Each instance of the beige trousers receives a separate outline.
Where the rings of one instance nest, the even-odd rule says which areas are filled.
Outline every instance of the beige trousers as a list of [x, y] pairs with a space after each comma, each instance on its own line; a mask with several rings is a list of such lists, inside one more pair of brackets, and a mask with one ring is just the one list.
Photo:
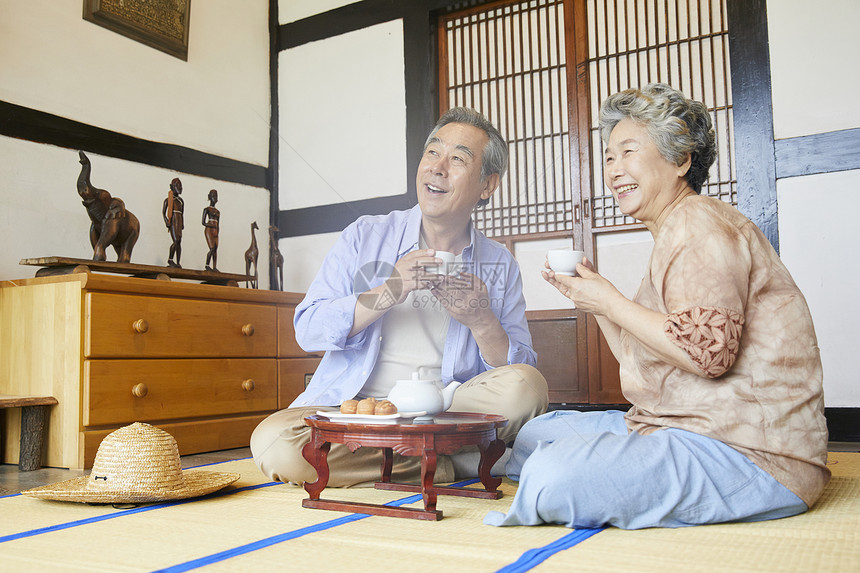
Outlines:
[[[498, 430], [498, 437], [508, 443], [512, 442], [520, 428], [529, 420], [545, 412], [548, 405], [548, 392], [546, 380], [535, 368], [524, 364], [515, 364], [489, 370], [467, 381], [455, 391], [450, 411], [489, 413], [504, 415], [510, 422]], [[281, 410], [271, 415], [260, 423], [251, 436], [250, 445], [254, 461], [263, 473], [273, 480], [298, 484], [316, 480], [316, 470], [302, 457], [302, 449], [310, 440], [311, 428], [304, 423], [304, 418], [319, 411], [337, 411], [332, 407], [306, 406]], [[346, 487], [372, 484], [381, 479], [382, 449], [364, 447], [352, 452], [344, 444], [332, 444], [327, 460], [330, 468], [329, 487]], [[406, 457], [395, 453], [392, 474], [392, 481], [417, 481], [420, 474], [420, 456]], [[449, 457], [439, 455], [434, 479], [438, 483], [455, 481], [453, 465]]]

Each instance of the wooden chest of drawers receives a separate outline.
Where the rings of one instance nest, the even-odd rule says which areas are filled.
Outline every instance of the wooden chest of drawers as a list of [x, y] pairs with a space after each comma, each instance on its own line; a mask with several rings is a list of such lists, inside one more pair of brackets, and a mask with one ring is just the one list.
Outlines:
[[[292, 323], [295, 305], [301, 300], [301, 294], [92, 274], [71, 275], [0, 282], [0, 391], [11, 394], [54, 395], [59, 401], [49, 418], [44, 465], [75, 468], [90, 467], [101, 439], [116, 428], [140, 420], [163, 428], [177, 439], [181, 455], [246, 446], [253, 428], [269, 413], [286, 407], [304, 387], [306, 376], [314, 371], [321, 357], [304, 353], [296, 344]], [[3, 434], [5, 463], [17, 461], [18, 420], [8, 415]]]

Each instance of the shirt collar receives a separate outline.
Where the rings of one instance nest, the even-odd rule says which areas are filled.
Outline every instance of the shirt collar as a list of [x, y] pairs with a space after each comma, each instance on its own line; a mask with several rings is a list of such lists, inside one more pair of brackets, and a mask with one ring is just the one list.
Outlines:
[[[422, 214], [419, 205], [415, 205], [410, 211], [407, 219], [407, 223], [405, 231], [398, 255], [399, 258], [411, 251], [419, 248]], [[477, 236], [478, 232], [475, 227], [473, 221], [469, 221], [470, 244], [463, 249], [462, 258], [464, 262], [469, 262], [475, 259], [475, 251], [478, 245]]]
[[421, 213], [420, 207], [417, 203], [410, 211], [407, 218], [407, 222], [405, 230], [398, 254], [398, 259], [410, 251], [418, 249], [420, 235], [422, 214]]

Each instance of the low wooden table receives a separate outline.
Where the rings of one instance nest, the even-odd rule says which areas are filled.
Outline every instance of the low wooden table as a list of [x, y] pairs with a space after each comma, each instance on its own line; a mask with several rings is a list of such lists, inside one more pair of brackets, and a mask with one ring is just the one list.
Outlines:
[[[503, 480], [491, 476], [489, 471], [505, 450], [505, 443], [497, 437], [497, 429], [508, 424], [504, 416], [473, 413], [444, 413], [434, 417], [433, 423], [413, 423], [409, 420], [386, 424], [332, 420], [322, 415], [310, 415], [304, 421], [312, 428], [310, 441], [303, 449], [303, 456], [317, 471], [317, 481], [303, 484], [310, 497], [302, 502], [302, 507], [427, 520], [440, 520], [444, 514], [436, 508], [437, 495], [452, 495], [490, 499], [499, 499], [503, 493], [497, 489]], [[347, 444], [352, 452], [361, 447], [383, 447], [382, 481], [375, 484], [376, 489], [417, 492], [422, 493], [424, 509], [320, 499], [320, 494], [326, 485], [330, 476], [327, 457], [332, 443]], [[438, 454], [451, 455], [462, 447], [476, 445], [481, 453], [478, 471], [484, 490], [449, 486], [437, 486], [433, 484]], [[421, 485], [390, 482], [394, 451], [404, 456], [421, 456]]]

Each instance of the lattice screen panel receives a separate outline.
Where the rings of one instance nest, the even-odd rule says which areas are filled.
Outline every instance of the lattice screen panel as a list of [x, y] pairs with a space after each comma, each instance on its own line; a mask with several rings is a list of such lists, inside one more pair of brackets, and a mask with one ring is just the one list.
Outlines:
[[[441, 85], [447, 96], [447, 106], [472, 106], [486, 115], [509, 141], [510, 169], [490, 204], [476, 213], [476, 225], [491, 237], [516, 236], [573, 230], [573, 207], [579, 200], [579, 180], [572, 181], [570, 141], [578, 138], [568, 127], [577, 120], [568, 116], [568, 94], [573, 94], [574, 86], [569, 86], [565, 46], [565, 19], [573, 16], [565, 11], [566, 0], [526, 0], [518, 2], [496, 2], [441, 17]], [[652, 82], [665, 82], [709, 106], [717, 135], [718, 157], [701, 192], [737, 204], [732, 141], [732, 110], [725, 0], [571, 0], [586, 3], [589, 57], [585, 63], [590, 87], [589, 134], [591, 149], [591, 191], [592, 229], [603, 232], [636, 223], [621, 213], [602, 181], [602, 144], [596, 127], [600, 102], [611, 93]]]
[[611, 195], [604, 187], [602, 175], [602, 147], [597, 122], [600, 103], [606, 96], [631, 87], [639, 87], [651, 82], [665, 82], [684, 92], [686, 96], [704, 102], [710, 111], [716, 134], [718, 157], [701, 192], [733, 204], [737, 202], [732, 140], [732, 112], [728, 46], [728, 27], [724, 0], [589, 0], [588, 5], [590, 103], [593, 187], [592, 192], [593, 227], [597, 229], [632, 224], [635, 220], [622, 214]]
[[475, 224], [489, 236], [496, 237], [571, 230], [573, 202], [571, 184], [564, 22], [565, 14], [562, 0], [532, 0], [499, 6], [475, 13], [454, 14], [443, 18], [447, 60], [447, 84], [448, 107], [464, 106], [473, 107], [490, 119], [508, 140], [510, 156], [508, 172], [490, 204], [476, 212]]

